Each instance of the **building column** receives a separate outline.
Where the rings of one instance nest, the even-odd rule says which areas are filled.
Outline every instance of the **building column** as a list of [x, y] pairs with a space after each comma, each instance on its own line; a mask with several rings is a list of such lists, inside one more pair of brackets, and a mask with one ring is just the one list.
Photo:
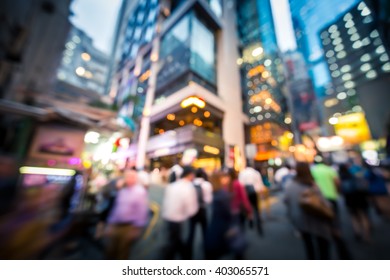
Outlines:
[[[238, 163], [241, 167], [245, 165], [245, 145], [244, 122], [244, 118], [241, 93], [240, 75], [239, 68], [237, 64], [237, 60], [239, 56], [237, 47], [238, 43], [236, 26], [235, 1], [229, 0], [224, 1], [223, 22], [223, 30], [217, 34], [217, 77], [218, 93], [225, 104], [225, 112], [222, 126], [223, 132], [223, 138], [226, 146], [232, 145], [238, 147], [241, 155], [241, 162]], [[225, 162], [229, 162], [229, 148], [225, 152]]]
[[136, 164], [137, 169], [143, 169], [145, 165], [146, 159], [146, 151], [147, 143], [149, 138], [150, 130], [150, 117], [155, 95], [157, 79], [158, 69], [158, 64], [160, 44], [160, 36], [159, 36], [162, 24], [162, 17], [163, 16], [159, 15], [156, 32], [156, 36], [153, 41], [152, 49], [151, 54], [151, 65], [150, 69], [151, 73], [148, 82], [148, 88], [146, 94], [145, 103], [142, 116], [138, 141]]

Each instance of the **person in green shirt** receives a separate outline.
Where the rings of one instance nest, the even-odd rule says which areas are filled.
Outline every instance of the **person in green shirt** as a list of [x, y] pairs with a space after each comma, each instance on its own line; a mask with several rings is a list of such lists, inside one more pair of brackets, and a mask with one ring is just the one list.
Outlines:
[[321, 191], [323, 195], [332, 205], [333, 210], [337, 213], [338, 212], [337, 201], [339, 197], [338, 187], [339, 185], [339, 180], [338, 176], [337, 171], [330, 166], [322, 162], [321, 163], [317, 163], [312, 167], [311, 171], [316, 183]]
[[322, 194], [330, 203], [336, 217], [332, 223], [332, 237], [335, 244], [336, 248], [339, 258], [343, 260], [352, 258], [350, 251], [342, 237], [341, 228], [339, 217], [338, 206], [339, 191], [338, 191], [340, 183], [337, 171], [328, 164], [328, 162], [316, 162], [316, 164], [312, 167], [311, 171], [312, 175]]

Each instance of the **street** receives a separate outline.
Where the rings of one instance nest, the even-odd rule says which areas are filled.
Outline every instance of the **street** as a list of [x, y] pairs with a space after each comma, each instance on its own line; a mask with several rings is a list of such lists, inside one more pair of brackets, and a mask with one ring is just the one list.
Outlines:
[[[255, 231], [248, 228], [246, 232], [249, 244], [246, 254], [246, 259], [286, 260], [297, 260], [306, 259], [300, 238], [294, 232], [292, 227], [288, 221], [286, 215], [286, 210], [282, 200], [282, 194], [278, 193], [271, 196], [271, 201], [274, 201], [271, 206], [271, 216], [267, 217], [263, 212], [263, 220], [265, 236], [261, 238]], [[346, 211], [345, 207], [341, 207], [343, 231], [343, 235], [352, 254], [353, 259], [367, 259], [378, 260], [390, 258], [390, 243], [388, 239], [390, 235], [390, 223], [385, 223], [373, 210], [369, 213], [373, 223], [373, 235], [371, 244], [360, 243], [354, 239], [351, 222]], [[130, 259], [144, 259], [146, 260], [159, 259], [159, 254], [164, 243], [164, 224], [160, 216], [157, 222], [153, 227], [148, 236], [144, 236], [133, 248]], [[164, 188], [159, 186], [150, 187], [150, 200], [161, 206], [163, 196]], [[194, 247], [194, 259], [204, 259], [201, 250], [200, 228], [198, 227]], [[332, 259], [337, 259], [334, 248], [332, 248]], [[233, 256], [226, 256], [226, 259], [231, 259]]]

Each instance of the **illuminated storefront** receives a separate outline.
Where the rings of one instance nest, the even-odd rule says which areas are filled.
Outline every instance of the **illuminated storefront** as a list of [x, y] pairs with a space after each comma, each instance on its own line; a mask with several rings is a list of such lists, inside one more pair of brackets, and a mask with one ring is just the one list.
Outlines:
[[351, 144], [359, 144], [363, 142], [371, 139], [371, 135], [364, 113], [354, 113], [352, 114], [345, 115], [332, 119], [333, 122], [336, 135], [342, 137], [346, 143]]

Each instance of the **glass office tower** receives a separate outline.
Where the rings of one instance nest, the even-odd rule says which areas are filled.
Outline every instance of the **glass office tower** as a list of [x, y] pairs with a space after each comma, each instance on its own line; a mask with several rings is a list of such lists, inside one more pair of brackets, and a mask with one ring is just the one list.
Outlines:
[[245, 0], [243, 1], [237, 1], [237, 27], [240, 41], [239, 46], [241, 57], [237, 62], [241, 67], [242, 94], [244, 102], [244, 108], [249, 118], [249, 122], [247, 134], [248, 137], [247, 142], [257, 145], [257, 154], [255, 158], [256, 161], [264, 161], [276, 157], [278, 153], [278, 144], [276, 139], [283, 134], [283, 131], [288, 127], [286, 123], [290, 123], [286, 118], [287, 109], [285, 95], [285, 81], [282, 61], [279, 54], [272, 13], [271, 4], [269, 0]]
[[331, 81], [331, 77], [326, 65], [326, 61], [319, 36], [319, 31], [331, 22], [335, 20], [353, 6], [359, 2], [358, 0], [329, 0], [325, 1], [307, 0], [289, 0], [293, 24], [299, 51], [303, 53], [304, 57], [309, 68], [310, 75], [313, 79], [317, 94], [321, 95], [325, 93], [323, 89]]

